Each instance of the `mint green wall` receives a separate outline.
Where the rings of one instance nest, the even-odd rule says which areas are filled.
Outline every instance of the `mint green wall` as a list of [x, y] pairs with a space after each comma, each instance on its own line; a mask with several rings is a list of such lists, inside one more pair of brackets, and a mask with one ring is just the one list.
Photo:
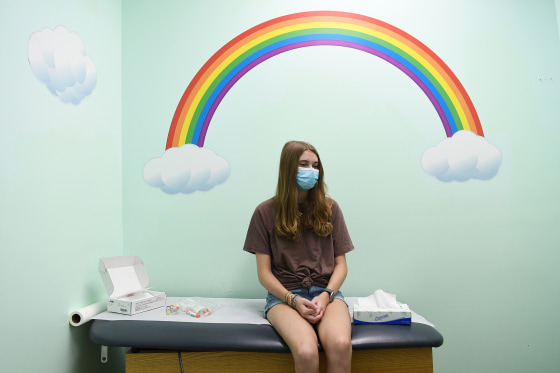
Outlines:
[[[343, 289], [347, 296], [365, 296], [382, 287], [432, 321], [445, 337], [444, 345], [434, 351], [436, 372], [555, 372], [560, 364], [558, 340], [552, 336], [560, 325], [552, 310], [560, 306], [559, 235], [553, 224], [558, 218], [559, 115], [560, 45], [556, 8], [560, 1], [369, 1], [168, 1], [110, 1], [30, 0], [16, 4], [2, 0], [0, 18], [2, 56], [0, 128], [0, 240], [3, 298], [24, 293], [42, 312], [22, 311], [17, 303], [2, 307], [2, 365], [11, 371], [94, 372], [123, 372], [122, 351], [114, 349], [107, 365], [99, 364], [99, 349], [88, 340], [87, 327], [71, 328], [66, 318], [71, 311], [102, 298], [105, 293], [96, 268], [98, 257], [126, 254], [141, 255], [155, 287], [176, 296], [264, 297], [265, 291], [257, 282], [254, 257], [241, 251], [248, 221], [256, 204], [274, 194], [280, 148], [287, 140], [302, 139], [315, 143], [321, 154], [331, 195], [341, 203], [356, 249], [348, 258], [350, 273]], [[487, 139], [501, 150], [505, 161], [494, 180], [444, 184], [424, 173], [419, 163], [423, 152], [445, 136], [434, 109], [415, 83], [391, 65], [365, 53], [333, 47], [313, 47], [288, 52], [263, 63], [240, 80], [222, 102], [210, 126], [205, 145], [229, 161], [232, 170], [229, 180], [208, 192], [171, 196], [147, 185], [142, 178], [143, 164], [163, 153], [171, 119], [180, 98], [193, 76], [212, 54], [238, 34], [266, 20], [294, 12], [324, 9], [361, 13], [395, 25], [425, 43], [451, 67], [469, 93], [480, 116]], [[78, 106], [60, 103], [30, 71], [26, 45], [32, 32], [61, 24], [80, 35], [99, 72], [96, 90]]]
[[[435, 372], [554, 372], [560, 365], [560, 342], [552, 335], [560, 326], [553, 310], [560, 306], [559, 231], [553, 226], [559, 215], [558, 172], [560, 42], [554, 1], [442, 1], [221, 1], [198, 2], [172, 1], [123, 1], [123, 177], [124, 253], [143, 257], [154, 286], [176, 296], [265, 297], [265, 291], [257, 282], [254, 257], [241, 251], [249, 219], [256, 204], [274, 194], [279, 153], [286, 140], [303, 139], [317, 145], [324, 163], [330, 194], [341, 203], [356, 249], [348, 258], [350, 273], [343, 289], [350, 296], [365, 296], [382, 287], [436, 324], [446, 341], [435, 353]], [[180, 98], [199, 68], [222, 46], [242, 32], [262, 22], [288, 13], [323, 9], [355, 12], [377, 18], [403, 29], [427, 45], [447, 63], [466, 88], [480, 116], [487, 139], [501, 150], [504, 160], [498, 175], [490, 181], [442, 183], [424, 173], [420, 165], [422, 153], [446, 136], [435, 111], [420, 89], [406, 76], [388, 63], [364, 53], [335, 47], [304, 48], [276, 56], [249, 72], [236, 84], [218, 107], [204, 144], [229, 161], [232, 170], [228, 180], [210, 191], [184, 195], [167, 195], [142, 181], [143, 164], [163, 154], [171, 120]]]
[[[122, 255], [121, 109], [121, 1], [105, 1], [39, 0], [15, 1], [1, 0], [0, 5], [0, 178], [0, 276], [2, 305], [0, 315], [2, 372], [77, 372], [124, 371], [122, 359], [112, 359], [104, 367], [100, 362], [100, 349], [87, 338], [88, 327], [73, 328], [67, 323], [70, 312], [102, 299], [105, 294], [97, 269], [98, 257]], [[34, 76], [28, 61], [28, 41], [32, 34], [46, 27], [52, 28], [63, 24], [68, 30], [78, 33], [97, 68], [97, 85], [92, 94], [77, 105], [63, 103], [49, 92], [44, 84]]]

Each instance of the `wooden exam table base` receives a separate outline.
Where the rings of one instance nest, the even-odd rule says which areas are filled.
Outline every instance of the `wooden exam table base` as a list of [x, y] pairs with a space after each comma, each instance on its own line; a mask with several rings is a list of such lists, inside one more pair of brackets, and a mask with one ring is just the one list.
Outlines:
[[[293, 361], [290, 353], [235, 352], [234, 352], [181, 352], [181, 359], [185, 373], [222, 373], [237, 372], [241, 373], [254, 372], [294, 372]], [[432, 347], [423, 347], [422, 348], [353, 350], [352, 373], [371, 372], [396, 373], [433, 373]], [[126, 373], [146, 373], [181, 372], [178, 351], [148, 350], [141, 350], [137, 352], [129, 351], [126, 355]], [[321, 352], [320, 371], [325, 372], [325, 355]]]

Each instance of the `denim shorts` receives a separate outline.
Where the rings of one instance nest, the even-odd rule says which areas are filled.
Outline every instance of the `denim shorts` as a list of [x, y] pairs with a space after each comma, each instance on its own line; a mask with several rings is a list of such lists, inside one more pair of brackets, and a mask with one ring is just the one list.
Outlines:
[[[325, 288], [317, 286], [311, 286], [311, 288], [300, 288], [291, 290], [291, 292], [309, 300], [311, 300], [322, 293]], [[268, 311], [273, 307], [279, 304], [284, 303], [284, 301], [271, 294], [269, 294], [266, 299], [266, 303], [264, 311], [265, 318]], [[339, 299], [346, 303], [342, 293], [339, 291], [334, 295], [334, 299]]]

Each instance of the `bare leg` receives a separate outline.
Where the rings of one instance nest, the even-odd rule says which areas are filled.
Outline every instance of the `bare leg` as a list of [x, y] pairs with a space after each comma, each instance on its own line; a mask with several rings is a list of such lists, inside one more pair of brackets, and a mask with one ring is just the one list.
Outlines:
[[303, 319], [297, 311], [285, 304], [280, 304], [271, 308], [267, 314], [267, 318], [289, 347], [292, 353], [294, 360], [296, 373], [312, 373], [319, 372], [319, 363], [318, 342], [316, 333], [313, 327], [307, 320]]
[[342, 300], [335, 299], [326, 309], [323, 317], [317, 327], [319, 338], [324, 349], [327, 361], [327, 373], [347, 373], [351, 372], [352, 349], [351, 338], [351, 320], [347, 306]]

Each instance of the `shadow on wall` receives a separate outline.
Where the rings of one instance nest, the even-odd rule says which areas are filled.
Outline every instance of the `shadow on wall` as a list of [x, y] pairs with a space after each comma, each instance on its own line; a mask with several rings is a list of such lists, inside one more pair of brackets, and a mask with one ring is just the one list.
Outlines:
[[78, 327], [73, 327], [68, 324], [70, 331], [72, 344], [70, 356], [72, 360], [69, 364], [67, 372], [72, 373], [80, 372], [81, 373], [104, 373], [102, 372], [118, 373], [125, 372], [125, 354], [128, 348], [124, 347], [110, 347], [108, 353], [108, 359], [107, 363], [101, 363], [101, 346], [94, 343], [89, 339], [89, 331], [92, 323], [88, 323]]

